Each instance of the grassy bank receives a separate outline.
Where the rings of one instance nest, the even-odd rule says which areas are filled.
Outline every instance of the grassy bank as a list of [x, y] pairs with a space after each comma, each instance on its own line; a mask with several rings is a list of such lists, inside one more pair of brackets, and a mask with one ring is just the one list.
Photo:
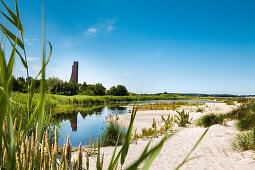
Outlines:
[[176, 102], [168, 103], [164, 102], [162, 103], [157, 102], [155, 103], [150, 103], [136, 106], [138, 107], [138, 110], [175, 110], [183, 106], [198, 106], [204, 104], [202, 103], [198, 103], [182, 102]]
[[[138, 98], [138, 96], [91, 96], [81, 95], [69, 96], [50, 94], [46, 94], [46, 109], [54, 111], [60, 111], [72, 110], [75, 108], [81, 109], [78, 107], [73, 107], [72, 109], [72, 106], [80, 106], [96, 104], [106, 104], [118, 102], [136, 101]], [[139, 96], [139, 100], [141, 101], [146, 100], [189, 100], [193, 98], [191, 97], [184, 97], [180, 96], [176, 97], [172, 96]], [[16, 92], [12, 92], [11, 97], [13, 103], [18, 103], [22, 105], [26, 105], [27, 103], [27, 94]], [[32, 101], [32, 105], [35, 106], [38, 100], [39, 96], [38, 94], [34, 94], [34, 97]]]

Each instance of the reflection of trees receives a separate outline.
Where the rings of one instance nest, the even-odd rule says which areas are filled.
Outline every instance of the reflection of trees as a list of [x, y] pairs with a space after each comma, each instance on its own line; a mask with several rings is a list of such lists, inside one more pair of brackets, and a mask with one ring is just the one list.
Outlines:
[[122, 103], [114, 103], [116, 104], [106, 105], [92, 105], [76, 106], [66, 109], [66, 111], [64, 111], [57, 113], [53, 113], [52, 119], [53, 119], [54, 124], [60, 123], [64, 120], [69, 120], [71, 124], [72, 129], [74, 130], [76, 129], [77, 131], [77, 117], [78, 113], [85, 119], [87, 115], [101, 115], [103, 110], [105, 107], [109, 110], [113, 112], [120, 110], [124, 110], [127, 108], [123, 107], [118, 107], [124, 104]]
[[71, 122], [78, 118], [77, 117], [78, 113], [84, 118], [88, 115], [97, 114], [95, 115], [100, 115], [102, 111], [105, 106], [106, 105], [88, 105], [84, 106], [80, 106], [72, 107], [72, 110], [70, 111], [67, 110], [67, 111], [56, 113], [53, 114], [53, 120], [56, 122], [60, 122], [64, 120], [69, 120]]
[[78, 112], [74, 111], [72, 111], [67, 113], [65, 112], [59, 113], [55, 115], [54, 114], [52, 119], [55, 123], [59, 123], [63, 121], [64, 120], [69, 120], [70, 122], [78, 118], [77, 117]]

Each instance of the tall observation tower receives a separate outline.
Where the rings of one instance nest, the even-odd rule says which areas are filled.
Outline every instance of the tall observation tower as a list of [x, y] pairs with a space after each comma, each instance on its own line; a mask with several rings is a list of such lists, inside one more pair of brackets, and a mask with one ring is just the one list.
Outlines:
[[77, 83], [78, 85], [78, 61], [74, 61], [74, 64], [72, 66], [72, 72], [70, 80], [71, 82], [71, 80]]

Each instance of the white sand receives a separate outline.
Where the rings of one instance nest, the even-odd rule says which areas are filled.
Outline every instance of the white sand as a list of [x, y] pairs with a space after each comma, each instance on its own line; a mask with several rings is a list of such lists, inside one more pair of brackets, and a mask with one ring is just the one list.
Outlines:
[[[240, 153], [232, 150], [230, 144], [231, 140], [236, 133], [240, 133], [233, 127], [234, 122], [227, 122], [229, 126], [215, 125], [212, 126], [202, 141], [191, 155], [190, 158], [194, 158], [187, 163], [180, 169], [244, 169], [242, 170], [251, 169], [255, 169], [255, 161], [251, 157], [255, 155], [250, 151]], [[150, 169], [161, 169], [166, 170], [175, 168], [180, 164], [203, 133], [205, 128], [198, 127], [191, 125], [186, 128], [182, 128], [181, 131], [176, 134], [167, 141], [166, 142], [158, 156], [152, 164]], [[140, 129], [146, 127], [151, 127], [153, 117], [154, 119], [159, 122], [161, 114], [166, 115], [170, 114], [172, 115], [177, 113], [173, 111], [162, 110], [164, 111], [138, 111], [134, 123], [134, 128]], [[184, 107], [180, 109], [190, 109], [190, 114], [194, 121], [201, 116], [210, 113], [224, 113], [232, 110], [235, 106], [228, 106], [223, 103], [209, 103], [203, 106], [199, 106], [206, 110], [202, 113], [196, 113], [195, 111], [198, 107]], [[147, 144], [148, 140], [140, 140], [135, 144], [131, 144], [124, 168], [129, 165], [138, 158]], [[104, 161], [104, 169], [106, 169], [113, 153], [114, 147], [103, 147], [100, 152], [105, 154]], [[120, 116], [120, 121], [124, 126], [128, 126], [130, 117], [130, 114]], [[95, 170], [96, 158], [90, 158], [90, 168]], [[152, 145], [156, 144], [162, 138], [160, 137], [154, 139]], [[77, 159], [77, 153], [73, 153], [72, 158]], [[85, 158], [84, 160], [84, 166], [85, 164]]]

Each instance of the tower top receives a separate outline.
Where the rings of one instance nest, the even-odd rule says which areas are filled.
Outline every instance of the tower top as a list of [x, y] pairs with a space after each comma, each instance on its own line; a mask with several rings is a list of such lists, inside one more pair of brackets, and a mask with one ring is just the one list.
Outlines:
[[71, 76], [70, 81], [73, 81], [77, 83], [78, 85], [78, 61], [74, 61], [73, 65], [72, 66], [72, 72]]

